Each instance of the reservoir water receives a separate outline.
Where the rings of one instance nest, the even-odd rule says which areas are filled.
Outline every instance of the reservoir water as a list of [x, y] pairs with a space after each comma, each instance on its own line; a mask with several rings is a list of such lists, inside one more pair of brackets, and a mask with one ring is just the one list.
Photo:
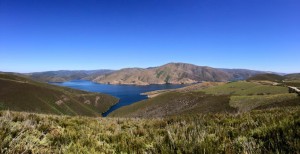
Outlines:
[[179, 88], [184, 86], [186, 85], [175, 85], [171, 84], [157, 85], [137, 86], [131, 85], [116, 85], [100, 84], [89, 81], [83, 80], [75, 80], [66, 82], [58, 83], [50, 83], [56, 85], [68, 87], [92, 92], [98, 92], [108, 94], [119, 98], [120, 99], [118, 103], [113, 106], [106, 112], [101, 115], [106, 116], [113, 111], [119, 108], [148, 98], [146, 97], [148, 96], [140, 95], [142, 93], [156, 90], [171, 89]]

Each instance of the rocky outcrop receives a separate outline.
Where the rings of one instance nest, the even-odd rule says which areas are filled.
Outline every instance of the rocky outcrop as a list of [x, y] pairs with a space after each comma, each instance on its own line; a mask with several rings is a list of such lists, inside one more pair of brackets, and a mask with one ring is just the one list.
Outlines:
[[294, 93], [298, 94], [299, 97], [300, 95], [300, 89], [299, 89], [296, 87], [288, 86], [289, 90], [289, 93]]

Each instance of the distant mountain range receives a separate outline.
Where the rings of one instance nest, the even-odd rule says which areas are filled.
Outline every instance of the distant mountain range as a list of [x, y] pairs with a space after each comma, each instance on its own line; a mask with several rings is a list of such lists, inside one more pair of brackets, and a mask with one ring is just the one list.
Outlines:
[[205, 81], [224, 81], [243, 80], [257, 74], [265, 73], [266, 72], [241, 69], [221, 69], [204, 66], [199, 66], [191, 64], [181, 63], [169, 63], [162, 66], [143, 69], [144, 68], [130, 68], [124, 69], [103, 75], [99, 76], [93, 80], [95, 82], [109, 84], [130, 84], [137, 85], [160, 84], [165, 84], [167, 83], [172, 84], [187, 84], [200, 82]]
[[77, 70], [73, 71], [67, 70], [54, 71], [38, 72], [24, 74], [35, 80], [46, 82], [64, 82], [72, 80], [78, 80], [82, 79], [91, 80], [101, 75], [102, 75], [113, 72], [113, 70], [103, 69], [99, 70]]
[[[63, 82], [71, 80], [90, 80], [98, 83], [111, 84], [141, 85], [158, 84], [187, 84], [200, 82], [205, 81], [229, 81], [244, 80], [258, 74], [265, 74], [270, 72], [242, 69], [236, 69], [214, 68], [206, 66], [199, 66], [191, 64], [183, 63], [169, 63], [164, 65], [156, 67], [142, 68], [127, 68], [119, 70], [110, 70], [106, 69], [98, 70], [84, 71], [86, 70], [74, 71], [64, 70], [56, 71], [38, 72], [25, 74], [35, 80], [46, 82]], [[277, 74], [282, 74], [280, 73], [274, 73]]]

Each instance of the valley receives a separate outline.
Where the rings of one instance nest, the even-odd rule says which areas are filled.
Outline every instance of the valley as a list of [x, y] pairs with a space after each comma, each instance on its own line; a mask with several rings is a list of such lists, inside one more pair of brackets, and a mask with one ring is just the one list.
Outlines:
[[[201, 81], [187, 85], [182, 84], [176, 85], [175, 82], [156, 84], [142, 84], [102, 84], [96, 83], [89, 80], [75, 80], [64, 82], [51, 82], [39, 79], [35, 79], [31, 76], [15, 73], [0, 73], [0, 140], [0, 153], [18, 153], [22, 152], [33, 153], [291, 153], [297, 153], [300, 149], [299, 127], [300, 123], [300, 97], [289, 90], [288, 86], [299, 87], [298, 75], [285, 75], [254, 73], [244, 80], [233, 80], [224, 74], [227, 80], [211, 78], [212, 81]], [[172, 74], [176, 76], [181, 73], [171, 70]], [[103, 76], [114, 76], [114, 71]], [[178, 70], [186, 65], [178, 65]], [[129, 73], [131, 77], [136, 75]], [[158, 77], [154, 73], [154, 78]]]
[[179, 85], [170, 84], [158, 85], [147, 85], [143, 86], [127, 85], [118, 85], [102, 84], [96, 83], [86, 80], [73, 80], [73, 81], [58, 83], [50, 83], [52, 84], [60, 86], [78, 89], [90, 92], [95, 92], [107, 94], [118, 98], [119, 99], [118, 103], [115, 104], [109, 108], [110, 109], [101, 115], [106, 116], [109, 114], [113, 111], [124, 106], [129, 105], [136, 102], [147, 99], [148, 98], [140, 93], [142, 93], [155, 90], [159, 90], [164, 89], [164, 90], [171, 89], [179, 88], [184, 86], [186, 86], [181, 84]]

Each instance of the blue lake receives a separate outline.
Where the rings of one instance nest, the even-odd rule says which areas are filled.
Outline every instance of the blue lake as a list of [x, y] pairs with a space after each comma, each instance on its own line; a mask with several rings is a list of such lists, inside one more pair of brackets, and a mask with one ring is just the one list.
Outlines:
[[141, 95], [140, 94], [142, 93], [156, 90], [171, 89], [179, 88], [184, 86], [186, 85], [175, 85], [171, 84], [157, 85], [140, 86], [128, 85], [116, 85], [100, 84], [89, 81], [83, 80], [73, 80], [73, 81], [58, 83], [50, 83], [56, 85], [68, 87], [92, 92], [98, 92], [108, 94], [119, 98], [120, 100], [119, 102], [110, 108], [107, 112], [103, 113], [103, 116], [106, 116], [113, 111], [123, 106], [129, 105], [136, 102], [146, 99], [147, 99], [147, 96]]

